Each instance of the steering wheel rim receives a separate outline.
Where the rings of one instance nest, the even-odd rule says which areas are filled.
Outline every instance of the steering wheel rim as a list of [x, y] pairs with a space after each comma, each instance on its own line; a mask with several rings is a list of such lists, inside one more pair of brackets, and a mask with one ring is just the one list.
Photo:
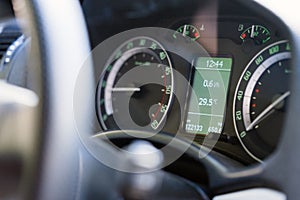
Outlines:
[[[78, 150], [80, 148], [73, 119], [72, 95], [78, 72], [90, 51], [85, 24], [79, 2], [70, 0], [61, 1], [57, 0], [48, 1], [38, 0], [26, 0], [24, 5], [19, 9], [26, 7], [32, 41], [32, 51], [35, 55], [36, 60], [32, 63], [35, 67], [35, 73], [39, 75], [38, 83], [42, 86], [36, 90], [41, 100], [38, 123], [36, 139], [40, 142], [35, 147], [36, 154], [31, 164], [32, 168], [27, 173], [32, 175], [38, 171], [35, 176], [31, 177], [30, 188], [26, 196], [30, 199], [73, 199], [77, 196], [74, 189], [77, 178], [72, 174], [78, 174], [73, 167], [77, 165]], [[294, 65], [292, 96], [288, 116], [292, 120], [287, 121], [282, 140], [276, 152], [262, 164], [257, 165], [250, 168], [239, 170], [235, 169], [230, 172], [226, 170], [211, 176], [212, 180], [223, 177], [222, 181], [215, 182], [210, 186], [221, 193], [231, 191], [223, 188], [244, 182], [260, 179], [262, 184], [268, 182], [265, 186], [281, 190], [291, 199], [296, 199], [300, 196], [300, 192], [297, 188], [297, 177], [294, 173], [299, 171], [300, 164], [290, 156], [292, 146], [294, 152], [300, 152], [300, 147], [297, 143], [300, 139], [297, 128], [297, 119], [300, 108], [298, 104], [300, 97], [300, 69], [296, 68], [300, 55], [295, 44], [293, 59], [293, 67]], [[93, 89], [93, 84], [88, 76], [92, 77], [92, 64], [91, 71], [87, 74], [85, 87]], [[65, 30], [65, 27], [69, 27], [68, 33], [64, 34], [57, 30]], [[89, 112], [91, 104], [82, 109]], [[72, 74], [66, 79], [65, 75], [69, 73], [71, 68]], [[294, 37], [294, 43], [300, 44], [299, 40]], [[15, 6], [22, 1], [15, 1]], [[57, 113], [64, 113], [63, 118]], [[61, 87], [60, 83], [64, 83], [64, 87]], [[88, 95], [88, 90], [83, 92]], [[53, 13], [57, 14], [53, 19]], [[82, 116], [83, 122], [86, 117]], [[18, 14], [18, 5], [16, 9]]]
[[[91, 62], [86, 62], [87, 56], [90, 52], [88, 36], [81, 8], [78, 1], [67, 0], [63, 1], [55, 0], [51, 1], [35, 0], [27, 0], [25, 1], [13, 1], [14, 8], [17, 16], [21, 18], [25, 18], [27, 23], [26, 31], [30, 34], [31, 40], [31, 49], [30, 66], [35, 76], [37, 85], [36, 92], [40, 99], [40, 101], [36, 123], [36, 133], [34, 139], [36, 142], [32, 150], [31, 160], [23, 177], [25, 183], [23, 187], [25, 199], [75, 199], [77, 194], [74, 190], [78, 181], [78, 167], [73, 167], [78, 165], [78, 152], [80, 145], [76, 136], [76, 129], [73, 118], [73, 93], [77, 76], [83, 63], [90, 66], [90, 70], [87, 76], [92, 77], [92, 66]], [[82, 106], [83, 116], [89, 113], [90, 105]], [[87, 78], [84, 82], [87, 87], [92, 89], [93, 87], [91, 80]], [[88, 95], [87, 91], [83, 91], [82, 95]]]

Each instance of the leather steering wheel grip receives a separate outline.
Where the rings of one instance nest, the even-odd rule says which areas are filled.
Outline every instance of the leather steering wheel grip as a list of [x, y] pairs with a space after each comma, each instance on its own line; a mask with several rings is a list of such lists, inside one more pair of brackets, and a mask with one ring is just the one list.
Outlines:
[[[25, 32], [31, 36], [31, 50], [29, 60], [30, 71], [35, 82], [35, 92], [39, 95], [40, 101], [38, 115], [35, 125], [36, 125], [35, 144], [28, 166], [24, 173], [23, 179], [24, 185], [22, 198], [27, 199], [41, 199], [45, 200], [62, 199], [66, 200], [71, 199], [75, 199], [78, 180], [78, 150], [80, 146], [76, 132], [76, 126], [74, 121], [73, 104], [73, 96], [76, 79], [84, 62], [85, 67], [89, 69], [81, 82], [88, 88], [93, 88], [92, 75], [92, 62], [86, 62], [90, 49], [86, 26], [79, 1], [73, 0], [14, 0], [13, 4], [16, 15], [21, 19], [25, 21]], [[86, 105], [82, 101], [82, 120], [87, 119], [85, 115], [89, 113], [91, 105]], [[82, 92], [82, 96], [86, 96], [90, 95], [88, 90]], [[84, 101], [84, 97], [80, 100]]]

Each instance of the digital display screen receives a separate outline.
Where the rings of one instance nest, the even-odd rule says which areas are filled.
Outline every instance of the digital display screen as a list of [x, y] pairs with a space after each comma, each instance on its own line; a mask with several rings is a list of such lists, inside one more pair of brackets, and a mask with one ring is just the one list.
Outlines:
[[191, 91], [189, 96], [188, 111], [184, 126], [185, 131], [188, 133], [200, 134], [217, 133], [221, 133], [223, 126], [228, 87], [232, 65], [232, 58], [218, 57], [200, 57], [195, 60], [194, 65], [195, 69], [193, 74], [191, 78], [192, 82], [192, 87], [193, 91]]

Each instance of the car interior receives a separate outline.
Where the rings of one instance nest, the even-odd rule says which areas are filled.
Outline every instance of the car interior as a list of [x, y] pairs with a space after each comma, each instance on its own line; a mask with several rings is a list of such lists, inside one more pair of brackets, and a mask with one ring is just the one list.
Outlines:
[[300, 32], [300, 19], [295, 1], [241, 0], [75, 0], [1, 0], [0, 6], [0, 199], [79, 200], [83, 199], [128, 200], [156, 199], [243, 200], [254, 199], [277, 200], [299, 200], [300, 138], [298, 125], [300, 109], [300, 68], [299, 64]]

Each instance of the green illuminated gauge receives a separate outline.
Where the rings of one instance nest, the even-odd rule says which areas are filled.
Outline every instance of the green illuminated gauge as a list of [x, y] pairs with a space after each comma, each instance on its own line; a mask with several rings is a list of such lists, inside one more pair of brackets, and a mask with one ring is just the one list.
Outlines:
[[238, 83], [235, 93], [233, 105], [233, 115], [235, 130], [242, 145], [249, 155], [253, 157], [255, 160], [260, 161], [270, 154], [276, 147], [282, 130], [287, 102], [290, 95], [289, 86], [289, 82], [291, 74], [290, 65], [291, 54], [289, 42], [285, 41], [280, 41], [265, 48], [254, 57], [245, 69]]
[[244, 31], [242, 33], [240, 36], [240, 38], [243, 42], [247, 40], [252, 40], [258, 45], [264, 44], [270, 40], [271, 39], [271, 35], [269, 30], [266, 28], [260, 25], [252, 25], [252, 26], [248, 28]]
[[[129, 129], [135, 128], [133, 124], [145, 130], [154, 130], [160, 127], [165, 118], [171, 103], [173, 94], [173, 72], [171, 63], [168, 54], [161, 44], [149, 37], [137, 37], [122, 44], [112, 55], [106, 63], [106, 68], [99, 82], [97, 92], [97, 112], [99, 120], [104, 130], [124, 128]], [[125, 99], [129, 99], [129, 104], [124, 104]]]
[[200, 39], [200, 34], [198, 30], [195, 26], [191, 25], [183, 25], [179, 27], [173, 35], [173, 36], [176, 40], [178, 34], [179, 35], [183, 35], [181, 36], [192, 38], [190, 39], [194, 41], [197, 40], [199, 37]]

